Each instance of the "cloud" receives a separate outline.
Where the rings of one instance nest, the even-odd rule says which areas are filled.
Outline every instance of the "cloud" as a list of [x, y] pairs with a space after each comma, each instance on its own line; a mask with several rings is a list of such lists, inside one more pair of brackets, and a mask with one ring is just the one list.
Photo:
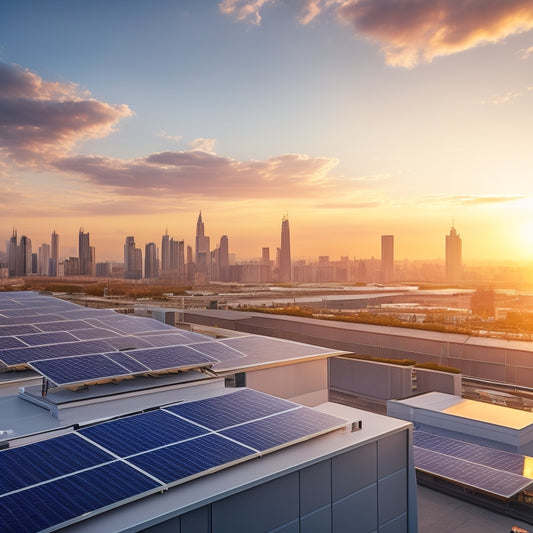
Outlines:
[[177, 152], [171, 151], [152, 154], [146, 157], [132, 160], [121, 160], [108, 157], [80, 155], [59, 160], [54, 164], [57, 170], [77, 175], [89, 183], [105, 187], [120, 194], [154, 196], [163, 194], [178, 197], [195, 195], [207, 198], [275, 198], [297, 195], [301, 197], [310, 197], [320, 192], [332, 191], [336, 185], [335, 178], [329, 174], [338, 163], [337, 159], [322, 157], [312, 157], [300, 154], [286, 154], [262, 160], [241, 161], [198, 150]]
[[421, 62], [430, 62], [435, 57], [448, 55], [475, 47], [484, 43], [492, 43], [500, 41], [510, 35], [527, 31], [533, 28], [533, 3], [529, 0], [441, 0], [437, 1], [417, 0], [350, 0], [343, 3], [337, 11], [340, 20], [352, 25], [356, 33], [364, 36], [381, 45], [387, 64], [395, 66], [412, 67]]
[[59, 82], [48, 82], [31, 72], [18, 66], [0, 63], [0, 148], [3, 154], [21, 163], [44, 162], [64, 155], [82, 141], [106, 136], [111, 132], [119, 120], [132, 114], [127, 105], [111, 105], [89, 98], [88, 93], [81, 91], [76, 84]]
[[189, 143], [190, 149], [195, 150], [202, 151], [212, 153], [216, 143], [215, 139], [198, 138]]
[[504, 93], [497, 95], [492, 96], [489, 100], [484, 100], [480, 102], [483, 104], [487, 104], [496, 105], [505, 104], [513, 101], [525, 95], [533, 90], [533, 86], [527, 87], [521, 90], [515, 91], [508, 91]]
[[530, 58], [529, 57], [533, 55], [533, 46], [526, 49], [522, 49], [518, 52], [522, 60], [526, 60]]
[[436, 196], [423, 200], [423, 203], [427, 203], [438, 204], [446, 206], [452, 205], [456, 206], [473, 205], [495, 205], [516, 202], [524, 199], [526, 197], [522, 195], [490, 195], [486, 196], [470, 195], [457, 195], [453, 196]]
[[246, 0], [222, 0], [219, 4], [219, 10], [224, 14], [231, 16], [237, 20], [251, 23], [258, 26], [261, 22], [260, 10], [265, 4], [272, 3], [273, 0], [256, 0], [252, 1]]
[[162, 130], [158, 135], [158, 137], [177, 142], [181, 141], [183, 138], [183, 136], [177, 135], [172, 135], [168, 134], [165, 130]]
[[347, 201], [333, 202], [329, 202], [315, 205], [316, 208], [335, 209], [364, 209], [369, 208], [380, 207], [384, 203], [377, 201], [358, 202], [354, 201], [353, 202]]

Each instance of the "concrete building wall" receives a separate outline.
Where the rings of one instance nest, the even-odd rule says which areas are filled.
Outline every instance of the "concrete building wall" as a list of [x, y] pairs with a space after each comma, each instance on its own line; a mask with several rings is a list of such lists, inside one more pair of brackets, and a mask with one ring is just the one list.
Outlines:
[[328, 381], [327, 359], [312, 361], [246, 372], [246, 385], [250, 388], [312, 407], [328, 401]]
[[275, 531], [279, 533], [333, 533], [348, 532], [369, 533], [416, 532], [416, 519], [409, 520], [410, 513], [416, 514], [416, 496], [408, 474], [410, 462], [409, 451], [409, 430], [402, 430], [351, 450], [237, 493], [177, 517], [172, 518], [142, 531], [146, 533], [261, 533], [267, 531]]
[[461, 396], [462, 392], [462, 374], [454, 374], [432, 370], [419, 368], [413, 370], [416, 372], [416, 380], [417, 384], [416, 393], [423, 393], [436, 391], [454, 395]]

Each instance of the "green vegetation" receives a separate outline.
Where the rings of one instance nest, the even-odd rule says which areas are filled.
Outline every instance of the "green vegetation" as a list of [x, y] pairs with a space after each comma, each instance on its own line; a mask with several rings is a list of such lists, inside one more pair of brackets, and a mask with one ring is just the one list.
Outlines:
[[437, 364], [437, 363], [426, 362], [424, 363], [418, 363], [414, 365], [416, 369], [417, 368], [432, 370], [450, 373], [456, 374], [460, 374], [461, 370], [456, 368]]

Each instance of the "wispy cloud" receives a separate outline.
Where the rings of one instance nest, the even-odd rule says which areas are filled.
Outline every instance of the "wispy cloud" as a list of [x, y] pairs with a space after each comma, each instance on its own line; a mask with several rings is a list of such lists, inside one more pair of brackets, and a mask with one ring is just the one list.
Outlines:
[[183, 136], [179, 135], [173, 135], [169, 134], [164, 130], [162, 130], [158, 135], [158, 137], [177, 142], [181, 141], [183, 138]]
[[2, 153], [21, 163], [29, 163], [49, 160], [66, 154], [78, 143], [85, 140], [103, 137], [110, 133], [119, 120], [132, 114], [128, 106], [124, 105], [113, 106], [90, 98], [87, 92], [82, 92], [76, 84], [45, 81], [35, 74], [18, 66], [0, 63], [0, 146]]
[[518, 54], [519, 54], [522, 60], [526, 60], [533, 55], [533, 46], [526, 49], [523, 49], [519, 50]]
[[194, 140], [189, 143], [189, 147], [193, 150], [203, 151], [205, 152], [212, 153], [214, 149], [216, 143], [216, 139], [211, 139], [199, 138]]
[[222, 0], [219, 4], [219, 8], [221, 12], [234, 18], [238, 21], [248, 22], [256, 25], [260, 24], [262, 18], [260, 12], [261, 8], [265, 5], [273, 2], [273, 0]]
[[262, 160], [242, 161], [199, 150], [174, 152], [167, 151], [132, 160], [123, 160], [100, 156], [76, 156], [59, 160], [54, 164], [58, 170], [83, 177], [88, 182], [106, 187], [120, 194], [139, 195], [159, 195], [163, 193], [176, 196], [193, 195], [204, 197], [229, 197], [272, 198], [296, 195], [303, 197], [311, 197], [320, 191], [324, 192], [333, 189], [335, 180], [329, 173], [339, 163], [336, 159], [295, 154], [286, 154]]
[[342, 20], [351, 24], [357, 33], [381, 44], [388, 65], [412, 67], [421, 62], [430, 62], [433, 58], [463, 51], [485, 43], [492, 43], [500, 41], [510, 35], [520, 33], [533, 28], [533, 3], [529, 0], [444, 0], [434, 1], [412, 0], [351, 0], [344, 3], [338, 10], [338, 15]]
[[481, 101], [482, 104], [487, 104], [496, 105], [505, 104], [513, 101], [533, 91], [533, 86], [525, 88], [521, 90], [513, 91], [508, 91], [502, 94], [494, 95], [490, 98], [486, 100]]
[[526, 197], [522, 195], [449, 195], [445, 196], [434, 196], [423, 199], [423, 203], [428, 204], [446, 206], [484, 205], [493, 205], [504, 204], [524, 200]]

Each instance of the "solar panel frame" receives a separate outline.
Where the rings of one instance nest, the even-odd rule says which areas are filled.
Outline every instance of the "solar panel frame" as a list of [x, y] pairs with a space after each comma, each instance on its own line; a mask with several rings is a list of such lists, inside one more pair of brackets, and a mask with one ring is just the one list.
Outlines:
[[74, 342], [78, 340], [76, 337], [65, 331], [54, 331], [56, 332], [38, 333], [18, 336], [16, 337], [28, 346], [38, 346]]
[[204, 354], [214, 358], [221, 362], [245, 357], [245, 354], [219, 341], [207, 341], [189, 345], [194, 349]]
[[128, 354], [137, 361], [145, 365], [154, 371], [162, 372], [160, 371], [204, 367], [213, 365], [217, 361], [183, 345], [169, 347], [134, 350], [129, 351]]

